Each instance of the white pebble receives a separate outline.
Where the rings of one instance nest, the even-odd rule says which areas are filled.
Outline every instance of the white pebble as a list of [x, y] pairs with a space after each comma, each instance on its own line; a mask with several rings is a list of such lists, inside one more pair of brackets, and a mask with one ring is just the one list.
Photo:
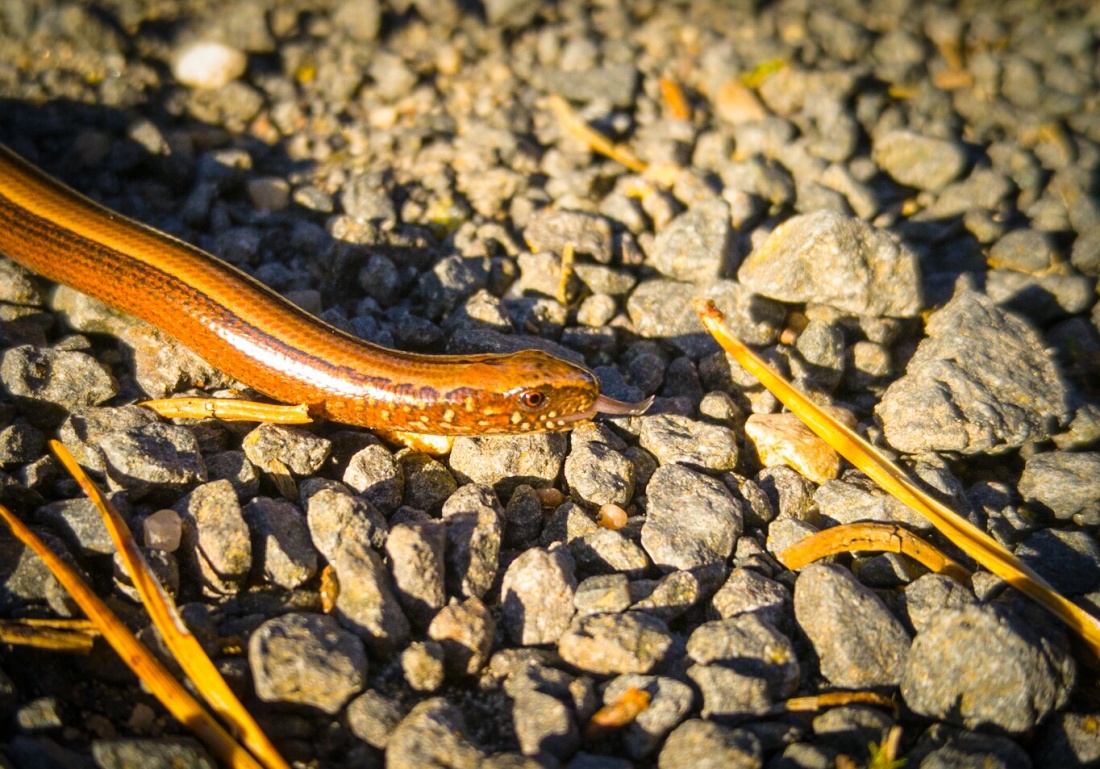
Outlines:
[[195, 42], [180, 50], [173, 63], [173, 74], [179, 82], [190, 87], [209, 89], [219, 88], [240, 77], [246, 69], [247, 57], [242, 51], [221, 43], [213, 42]]
[[143, 525], [144, 544], [148, 548], [171, 552], [179, 549], [182, 533], [182, 526], [180, 517], [176, 511], [169, 509], [163, 509], [145, 518]]

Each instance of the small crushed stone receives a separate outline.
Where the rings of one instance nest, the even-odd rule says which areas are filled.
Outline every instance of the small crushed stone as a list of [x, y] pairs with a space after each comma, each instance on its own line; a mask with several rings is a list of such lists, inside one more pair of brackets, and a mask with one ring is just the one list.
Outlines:
[[349, 699], [361, 690], [367, 675], [367, 658], [361, 642], [355, 635], [340, 628], [332, 617], [316, 614], [292, 613], [263, 623], [249, 639], [248, 657], [258, 696], [266, 701], [308, 705], [328, 713], [338, 712]]
[[[600, 419], [566, 433], [458, 438], [449, 454], [432, 457], [361, 429], [320, 422], [294, 427], [160, 419], [136, 404], [153, 396], [255, 396], [163, 332], [0, 259], [0, 498], [137, 630], [147, 624], [99, 520], [45, 443], [58, 438], [105, 487], [140, 539], [164, 517], [178, 519], [179, 547], [144, 552], [188, 623], [283, 754], [296, 767], [623, 768], [864, 766], [896, 725], [906, 766], [1080, 766], [1100, 758], [1100, 716], [1086, 662], [1062, 628], [984, 569], [963, 585], [892, 552], [835, 556], [794, 573], [781, 566], [781, 552], [811, 533], [858, 521], [904, 526], [959, 557], [927, 523], [848, 466], [794, 451], [780, 403], [704, 334], [690, 300], [714, 299], [732, 330], [818, 402], [850, 411], [860, 433], [1083, 607], [1100, 608], [1100, 302], [1099, 14], [1093, 3], [901, 4], [893, 14], [855, 2], [685, 3], [488, 0], [481, 4], [377, 1], [80, 4], [46, 0], [0, 13], [0, 141], [86, 196], [215, 254], [345, 333], [414, 353], [476, 354], [538, 348], [592, 368], [611, 398], [656, 400], [644, 417]], [[98, 644], [89, 659], [6, 646], [0, 658], [0, 766], [212, 766], [212, 758]], [[39, 560], [0, 530], [0, 614], [4, 619], [80, 616]], [[589, 149], [562, 127], [550, 97], [564, 99], [580, 120], [650, 166], [642, 173]], [[868, 687], [897, 701], [898, 712], [852, 704], [781, 714], [784, 699]], [[619, 729], [589, 730], [589, 719], [634, 688], [650, 694], [650, 705]], [[616, 529], [603, 527], [602, 505], [621, 507]]]

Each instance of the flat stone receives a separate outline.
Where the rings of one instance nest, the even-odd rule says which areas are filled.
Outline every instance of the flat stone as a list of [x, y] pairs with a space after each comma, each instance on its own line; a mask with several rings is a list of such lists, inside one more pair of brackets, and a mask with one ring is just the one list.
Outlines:
[[891, 234], [853, 217], [826, 211], [792, 217], [778, 227], [745, 260], [738, 272], [739, 281], [751, 291], [781, 302], [826, 304], [851, 314], [865, 316], [913, 317], [924, 307], [918, 255]]
[[795, 584], [794, 599], [795, 616], [799, 625], [809, 638], [819, 658], [821, 672], [833, 685], [848, 688], [897, 685], [901, 678], [909, 651], [910, 639], [904, 628], [872, 591], [859, 583], [846, 568], [834, 565], [813, 564], [802, 569]]
[[648, 485], [647, 517], [641, 532], [642, 546], [658, 566], [665, 569], [692, 569], [729, 558], [743, 527], [741, 505], [722, 483], [680, 465], [664, 465], [655, 472]]
[[338, 712], [348, 700], [364, 687], [367, 671], [367, 658], [361, 642], [354, 634], [340, 628], [331, 616], [307, 613], [289, 613], [264, 622], [249, 638], [248, 655], [258, 697], [265, 701], [311, 706], [331, 715]]
[[889, 386], [876, 410], [889, 444], [898, 450], [914, 454], [931, 451], [957, 451], [964, 454], [994, 452], [1049, 438], [1055, 425], [1068, 418], [1067, 389], [1039, 335], [1021, 319], [996, 307], [987, 296], [965, 289], [928, 319], [925, 338], [907, 365], [906, 375]]

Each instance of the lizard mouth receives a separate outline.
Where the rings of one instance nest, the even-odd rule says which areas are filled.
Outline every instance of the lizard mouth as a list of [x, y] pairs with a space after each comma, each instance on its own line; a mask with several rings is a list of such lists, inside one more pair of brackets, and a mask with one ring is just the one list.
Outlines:
[[572, 415], [565, 420], [569, 424], [573, 424], [591, 420], [598, 414], [602, 414], [610, 416], [635, 416], [643, 414], [653, 402], [652, 396], [642, 401], [635, 403], [620, 401], [601, 394], [590, 409]]

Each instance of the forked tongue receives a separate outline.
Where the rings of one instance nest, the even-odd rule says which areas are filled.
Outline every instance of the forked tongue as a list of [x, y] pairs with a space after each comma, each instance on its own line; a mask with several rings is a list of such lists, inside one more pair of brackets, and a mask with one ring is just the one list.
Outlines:
[[654, 398], [652, 396], [640, 402], [632, 403], [616, 400], [602, 394], [599, 395], [595, 404], [596, 413], [615, 416], [637, 416], [645, 413], [652, 403]]

